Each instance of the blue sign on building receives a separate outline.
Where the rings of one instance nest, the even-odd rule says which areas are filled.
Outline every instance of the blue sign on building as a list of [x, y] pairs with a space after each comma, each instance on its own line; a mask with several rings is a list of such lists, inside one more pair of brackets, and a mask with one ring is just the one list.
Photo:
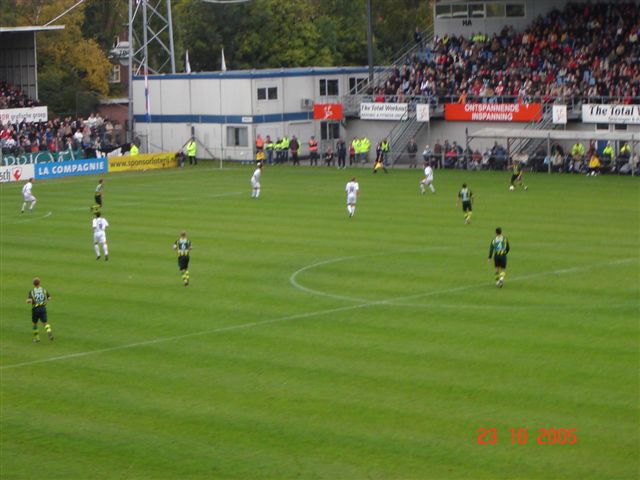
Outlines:
[[43, 163], [34, 165], [36, 179], [58, 178], [59, 177], [85, 175], [107, 173], [108, 169], [108, 162], [107, 158], [96, 158], [71, 161]]

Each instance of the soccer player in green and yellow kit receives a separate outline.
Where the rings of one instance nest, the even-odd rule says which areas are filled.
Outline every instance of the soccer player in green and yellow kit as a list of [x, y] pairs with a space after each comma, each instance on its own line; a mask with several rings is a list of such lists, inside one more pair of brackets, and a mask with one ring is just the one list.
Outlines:
[[512, 169], [512, 174], [510, 182], [510, 190], [515, 190], [516, 184], [519, 184], [525, 191], [529, 188], [523, 183], [523, 175], [522, 164], [518, 161], [514, 160], [511, 167]]
[[42, 324], [51, 342], [54, 338], [50, 324], [48, 323], [46, 306], [51, 297], [48, 291], [41, 286], [40, 278], [34, 278], [33, 283], [34, 288], [29, 292], [26, 302], [32, 306], [32, 318], [33, 342], [36, 343], [40, 342], [38, 323], [39, 320]]
[[469, 224], [471, 219], [472, 211], [473, 193], [468, 187], [466, 183], [462, 183], [462, 189], [458, 192], [458, 197], [456, 203], [457, 207], [462, 200], [462, 206], [464, 214], [464, 220], [465, 224]]
[[496, 272], [496, 286], [500, 288], [503, 286], [506, 274], [507, 256], [510, 250], [510, 245], [508, 239], [502, 235], [502, 229], [498, 226], [495, 231], [497, 236], [492, 241], [490, 245], [488, 262], [490, 261], [493, 255]]
[[187, 237], [186, 231], [182, 231], [179, 238], [174, 242], [173, 249], [177, 251], [178, 257], [178, 265], [180, 270], [182, 274], [182, 278], [185, 286], [189, 286], [189, 273], [188, 269], [190, 257], [190, 252], [192, 248], [191, 241]]

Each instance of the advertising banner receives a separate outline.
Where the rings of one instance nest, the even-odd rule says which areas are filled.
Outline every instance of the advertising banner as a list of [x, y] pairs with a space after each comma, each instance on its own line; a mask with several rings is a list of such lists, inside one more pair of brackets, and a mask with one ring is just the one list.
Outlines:
[[542, 105], [538, 103], [526, 104], [518, 103], [508, 104], [486, 103], [456, 103], [454, 104], [445, 104], [445, 120], [450, 121], [475, 121], [498, 122], [522, 122], [539, 121], [542, 116]]
[[585, 123], [622, 124], [640, 124], [640, 105], [587, 104], [582, 106], [582, 121]]
[[0, 122], [4, 124], [9, 123], [19, 123], [24, 120], [28, 122], [46, 122], [48, 119], [47, 106], [40, 106], [40, 107], [6, 109], [0, 110]]
[[360, 108], [360, 118], [364, 120], [402, 120], [406, 118], [408, 110], [408, 103], [361, 103]]
[[429, 122], [430, 120], [430, 105], [428, 104], [416, 104], [416, 120], [419, 122]]
[[567, 124], [567, 105], [553, 105], [552, 110], [552, 124]]
[[152, 153], [150, 154], [142, 154], [134, 156], [112, 157], [108, 158], [108, 172], [114, 172], [131, 171], [153, 169], [173, 168], [177, 167], [177, 160], [174, 153]]
[[108, 172], [108, 164], [106, 158], [89, 159], [70, 161], [42, 163], [33, 165], [35, 172], [35, 179], [41, 179], [56, 178], [68, 176], [74, 176], [96, 174]]
[[343, 109], [342, 104], [314, 104], [314, 120], [343, 120]]
[[67, 150], [56, 152], [45, 151], [33, 153], [24, 154], [16, 156], [12, 155], [2, 155], [2, 165], [5, 166], [22, 165], [38, 163], [67, 161], [71, 160], [82, 159], [83, 153], [79, 148], [78, 150]]
[[25, 181], [30, 178], [34, 177], [34, 165], [22, 165], [20, 166], [0, 166], [0, 183], [23, 181]]

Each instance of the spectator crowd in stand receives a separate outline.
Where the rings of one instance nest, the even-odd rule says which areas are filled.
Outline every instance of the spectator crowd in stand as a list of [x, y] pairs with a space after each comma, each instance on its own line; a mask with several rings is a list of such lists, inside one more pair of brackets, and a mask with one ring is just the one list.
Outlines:
[[391, 101], [403, 102], [414, 96], [426, 96], [449, 102], [456, 101], [497, 101], [497, 97], [512, 97], [511, 101], [527, 102], [532, 100], [550, 102], [558, 97], [584, 99], [588, 97], [613, 97], [619, 103], [640, 103], [640, 16], [637, 3], [628, 1], [623, 3], [568, 3], [562, 11], [555, 9], [535, 20], [527, 30], [519, 32], [508, 26], [495, 35], [474, 34], [470, 39], [459, 36], [436, 37], [431, 45], [425, 46], [420, 37], [418, 53], [406, 59], [404, 64], [396, 65], [386, 83], [368, 91], [378, 102]]
[[16, 156], [47, 151], [53, 154], [64, 151], [82, 151], [82, 155], [86, 158], [96, 157], [96, 151], [111, 151], [123, 143], [125, 135], [121, 125], [93, 113], [87, 119], [72, 117], [58, 118], [44, 122], [29, 122], [21, 121], [17, 123], [0, 124], [0, 145], [3, 154]]
[[[126, 136], [121, 125], [97, 114], [92, 113], [87, 119], [71, 116], [40, 122], [31, 122], [24, 120], [13, 122], [0, 122], [0, 147], [3, 155], [28, 155], [46, 151], [54, 154], [65, 151], [81, 151], [81, 155], [85, 158], [91, 158], [96, 156], [96, 151], [110, 151], [123, 144]], [[27, 108], [38, 106], [38, 102], [29, 98], [21, 89], [13, 87], [5, 82], [0, 82], [0, 109]]]
[[20, 88], [16, 88], [4, 81], [0, 81], [0, 110], [4, 109], [21, 108], [28, 108], [40, 105], [37, 101], [32, 99], [25, 93]]

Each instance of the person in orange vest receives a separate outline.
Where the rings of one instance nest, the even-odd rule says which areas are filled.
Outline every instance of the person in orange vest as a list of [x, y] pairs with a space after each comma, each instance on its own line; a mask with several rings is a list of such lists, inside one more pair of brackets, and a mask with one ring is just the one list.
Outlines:
[[262, 152], [264, 149], [264, 142], [260, 134], [258, 134], [256, 138], [255, 144], [256, 148], [256, 153], [258, 152]]
[[310, 157], [310, 166], [314, 166], [313, 165], [317, 166], [318, 162], [318, 143], [316, 139], [315, 141], [315, 136], [311, 136], [311, 137], [308, 143], [309, 147]]

